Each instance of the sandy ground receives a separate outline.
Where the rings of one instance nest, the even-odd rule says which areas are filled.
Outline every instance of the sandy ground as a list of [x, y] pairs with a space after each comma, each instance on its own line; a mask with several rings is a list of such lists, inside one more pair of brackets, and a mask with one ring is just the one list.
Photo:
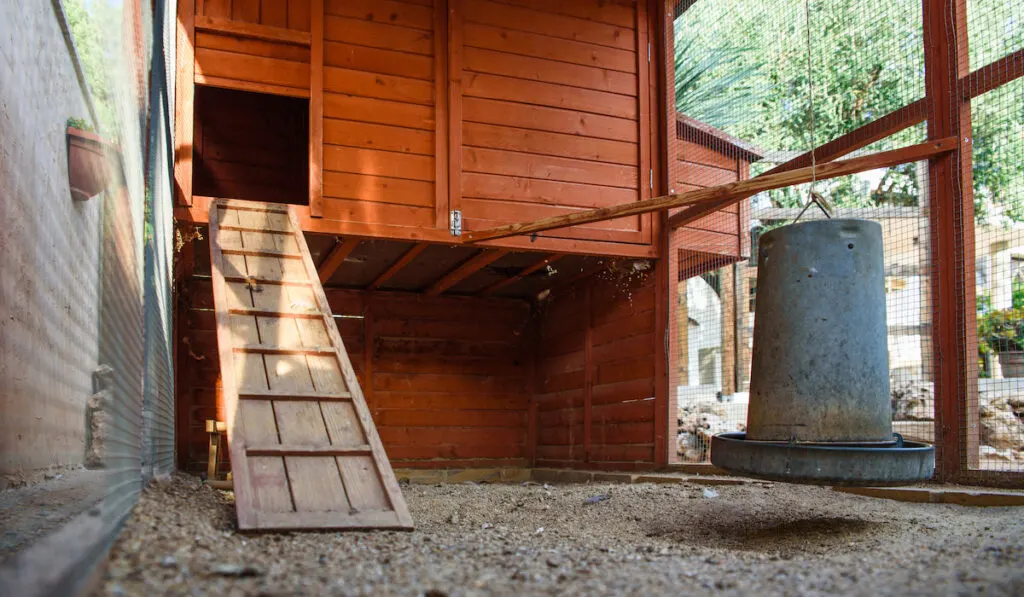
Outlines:
[[[406, 485], [404, 492], [417, 525], [416, 532], [237, 534], [231, 494], [210, 489], [191, 476], [176, 476], [170, 483], [148, 488], [112, 552], [100, 594], [105, 595], [491, 595], [651, 595], [719, 594], [738, 595], [1024, 595], [1024, 509], [903, 503], [838, 493], [826, 488], [761, 483], [707, 488], [691, 485]], [[596, 496], [608, 496], [594, 504], [585, 503]]]

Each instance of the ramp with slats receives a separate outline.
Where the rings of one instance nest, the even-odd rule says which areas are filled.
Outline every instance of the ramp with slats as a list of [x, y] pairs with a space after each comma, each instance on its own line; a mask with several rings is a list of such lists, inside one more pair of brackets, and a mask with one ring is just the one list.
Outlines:
[[365, 403], [296, 218], [285, 205], [222, 200], [210, 204], [210, 243], [218, 343], [239, 529], [412, 529], [412, 520]]

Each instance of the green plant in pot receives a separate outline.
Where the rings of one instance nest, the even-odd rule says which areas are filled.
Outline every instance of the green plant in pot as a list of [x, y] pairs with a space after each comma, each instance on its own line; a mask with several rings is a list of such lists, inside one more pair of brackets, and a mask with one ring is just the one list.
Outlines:
[[1004, 377], [1024, 377], [1024, 308], [1015, 308], [989, 311], [978, 318], [978, 330], [979, 350], [982, 354], [995, 353], [998, 357], [1001, 369]]

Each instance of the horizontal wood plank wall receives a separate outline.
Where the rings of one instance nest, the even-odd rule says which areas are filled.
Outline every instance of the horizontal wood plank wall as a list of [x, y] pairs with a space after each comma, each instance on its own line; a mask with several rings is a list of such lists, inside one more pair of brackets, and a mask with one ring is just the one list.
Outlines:
[[654, 467], [655, 303], [654, 276], [649, 274], [638, 277], [620, 276], [597, 277], [555, 298], [546, 306], [539, 324], [539, 343], [536, 370], [537, 435], [536, 466], [611, 469], [645, 469]]
[[[447, 468], [528, 465], [526, 443], [530, 395], [528, 356], [520, 339], [530, 321], [529, 307], [523, 302], [498, 299], [423, 298], [327, 289], [326, 293], [339, 329], [389, 458], [396, 468]], [[224, 420], [223, 404], [219, 397], [217, 345], [210, 281], [192, 278], [181, 295], [182, 329], [178, 331], [180, 376], [178, 386], [178, 455], [181, 468], [196, 472], [206, 471], [208, 447], [205, 419]], [[372, 385], [366, 378], [366, 371], [372, 372]], [[225, 462], [222, 473], [230, 470]]]
[[[458, 3], [462, 22], [461, 47], [453, 48], [461, 61], [462, 173], [458, 191], [466, 229], [473, 230], [639, 200], [641, 185], [648, 185], [648, 170], [640, 171], [640, 81], [637, 75], [637, 19], [635, 3], [598, 0], [549, 1], [545, 0], [471, 0]], [[633, 243], [643, 242], [640, 217], [631, 217], [550, 233], [555, 237]]]
[[434, 12], [430, 0], [327, 0], [324, 24], [324, 86], [323, 215], [325, 219], [432, 228], [436, 227], [435, 164], [435, 100], [437, 93], [445, 93], [443, 84], [439, 90], [435, 80]]
[[309, 0], [207, 0], [197, 3], [197, 29], [195, 37], [195, 83], [219, 87], [300, 97], [309, 97], [309, 44], [283, 42], [276, 39], [291, 31], [308, 33], [310, 28]]
[[308, 32], [310, 29], [309, 0], [203, 0], [196, 5], [203, 7], [199, 15], [208, 17]]
[[[741, 179], [741, 173], [749, 172], [749, 164], [726, 146], [716, 147], [717, 143], [702, 143], [680, 136], [677, 141], [677, 153], [672, 171], [673, 178], [671, 182], [676, 193], [683, 192], [734, 182]], [[748, 234], [749, 220], [749, 199], [743, 202], [746, 206], [732, 205], [677, 229], [674, 247], [719, 255], [742, 256], [744, 244], [741, 239]], [[746, 221], [741, 221], [742, 214], [746, 214]], [[680, 208], [669, 212], [678, 213]]]
[[257, 95], [201, 86], [196, 89], [193, 160], [194, 176], [194, 191], [197, 195], [299, 204], [308, 204], [307, 128], [308, 103], [303, 100], [289, 97]]

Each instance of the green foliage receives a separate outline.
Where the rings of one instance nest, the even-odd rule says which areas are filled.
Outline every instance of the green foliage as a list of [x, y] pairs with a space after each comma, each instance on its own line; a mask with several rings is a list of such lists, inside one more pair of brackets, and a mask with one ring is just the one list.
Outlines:
[[73, 117], [69, 117], [66, 122], [66, 126], [70, 128], [75, 128], [83, 131], [90, 132], [95, 132], [93, 127], [86, 120], [82, 118]]
[[1010, 350], [1020, 350], [1024, 343], [1024, 280], [1015, 277], [1012, 284], [1012, 305], [1011, 309], [993, 310], [991, 296], [987, 293], [978, 293], [976, 297], [978, 318], [977, 323], [978, 348], [981, 355], [990, 354]]
[[120, 31], [120, 10], [108, 0], [62, 0], [62, 4], [91, 95], [100, 121], [99, 125], [105, 136], [111, 139], [117, 138], [119, 129], [116, 114], [112, 75], [119, 55]]
[[676, 75], [675, 86], [677, 108], [679, 112], [704, 122], [713, 122], [720, 126], [734, 126], [760, 102], [759, 90], [749, 84], [761, 67], [761, 62], [747, 63], [742, 59], [751, 53], [752, 47], [726, 47], [696, 48], [697, 39], [683, 39], [677, 31], [674, 62]]
[[1018, 308], [1013, 309], [993, 310], [978, 318], [978, 330], [979, 352], [983, 354], [1024, 350], [1024, 309]]
[[[808, 0], [811, 38], [810, 62], [808, 58], [805, 0], [732, 0], [730, 2], [696, 2], [676, 22], [677, 109], [769, 151], [802, 152], [849, 132], [924, 96], [924, 58], [920, 0]], [[1024, 221], [1024, 88], [1024, 80], [1018, 80], [972, 101], [975, 202], [977, 220]], [[838, 207], [916, 206], [919, 194], [916, 163], [887, 169], [879, 178], [845, 177], [817, 183], [816, 190]], [[969, 0], [968, 9], [973, 69], [1024, 46], [1024, 11], [1021, 4], [1002, 0]], [[924, 125], [916, 125], [870, 146], [872, 150], [886, 150], [925, 140]], [[769, 200], [777, 207], [799, 207], [807, 202], [807, 185], [768, 192]], [[755, 164], [751, 174], [761, 173], [775, 164]], [[813, 86], [813, 101], [807, 83]]]
[[1024, 309], [1024, 280], [1015, 277], [1012, 282], [1012, 309]]

